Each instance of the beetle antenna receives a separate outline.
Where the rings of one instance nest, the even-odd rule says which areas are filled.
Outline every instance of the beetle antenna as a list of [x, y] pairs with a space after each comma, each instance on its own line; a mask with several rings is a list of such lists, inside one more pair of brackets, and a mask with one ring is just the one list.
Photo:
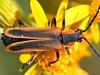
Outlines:
[[100, 4], [98, 8], [98, 9], [95, 15], [91, 21], [86, 29], [81, 32], [86, 32], [87, 30], [87, 28], [88, 30], [90, 26], [91, 26], [98, 14], [100, 9]]
[[100, 56], [100, 55], [90, 43], [85, 37], [82, 37], [82, 39], [83, 39], [89, 44], [92, 49], [97, 55], [99, 58]]

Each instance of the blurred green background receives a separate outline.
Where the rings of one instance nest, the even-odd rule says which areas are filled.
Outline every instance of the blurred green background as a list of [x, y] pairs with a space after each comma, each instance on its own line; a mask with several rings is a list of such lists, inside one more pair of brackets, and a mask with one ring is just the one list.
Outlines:
[[[14, 70], [19, 70], [19, 67], [20, 69], [22, 65], [19, 61], [19, 57], [20, 53], [13, 53], [7, 52], [4, 50], [4, 46], [1, 40], [0, 41], [0, 51], [1, 49], [0, 54], [0, 75], [23, 75], [24, 73], [30, 66], [26, 66], [24, 72], [20, 73], [19, 73]], [[92, 56], [90, 58], [84, 57], [85, 58], [81, 60], [83, 61], [80, 61], [80, 66], [85, 70], [91, 75], [100, 75], [100, 58], [97, 57], [95, 53], [91, 50], [91, 48], [88, 49], [92, 52]], [[38, 0], [43, 7], [46, 13], [55, 15], [57, 11], [57, 9], [59, 5], [62, 0], [53, 0], [55, 1], [51, 0]], [[30, 12], [31, 12], [29, 4], [29, 0], [16, 0], [18, 3], [22, 8], [25, 12], [26, 14], [27, 17]], [[92, 44], [95, 48], [97, 50], [100, 52], [100, 43], [98, 44], [96, 44], [92, 43]]]

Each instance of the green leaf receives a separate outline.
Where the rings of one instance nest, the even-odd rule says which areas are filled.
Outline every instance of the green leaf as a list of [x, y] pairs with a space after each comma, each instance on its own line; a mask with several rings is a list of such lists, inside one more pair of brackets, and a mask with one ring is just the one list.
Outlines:
[[41, 75], [51, 75], [51, 73], [49, 72], [43, 71]]

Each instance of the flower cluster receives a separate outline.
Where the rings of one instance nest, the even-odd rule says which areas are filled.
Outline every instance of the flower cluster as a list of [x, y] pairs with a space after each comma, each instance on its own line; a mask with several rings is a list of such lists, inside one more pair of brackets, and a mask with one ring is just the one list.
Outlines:
[[[15, 6], [16, 4], [13, 1], [9, 1], [9, 0], [2, 0], [0, 1], [0, 33], [3, 33], [3, 31], [6, 28], [13, 26], [14, 23], [20, 17], [20, 13], [17, 7]], [[13, 8], [14, 10], [12, 10]], [[15, 4], [15, 5], [14, 4]]]
[[[57, 59], [56, 56], [55, 51], [48, 51], [50, 52], [46, 51], [42, 52], [39, 56], [38, 54], [38, 62], [29, 69], [25, 74], [26, 75], [30, 74], [31, 75], [40, 75], [45, 73], [46, 74], [45, 72], [49, 72], [50, 74], [51, 75], [88, 75], [88, 73], [82, 69], [81, 68], [78, 63], [79, 63], [80, 60], [85, 56], [90, 56], [90, 52], [87, 50], [88, 44], [87, 45], [86, 41], [81, 41], [83, 42], [79, 44], [77, 41], [73, 46], [69, 47], [71, 54], [72, 55], [68, 55], [65, 49], [63, 47], [60, 51], [59, 49], [60, 56], [59, 60], [55, 63], [50, 65], [49, 67], [48, 64], [48, 63]], [[99, 5], [98, 2], [96, 5], [98, 5], [97, 7], [95, 7], [93, 5], [96, 1], [92, 2], [91, 5], [78, 5], [78, 6], [67, 9], [68, 1], [69, 0], [63, 0], [61, 3], [56, 16], [57, 24], [58, 27], [61, 27], [63, 18], [65, 17], [66, 27], [65, 31], [66, 30], [71, 29], [75, 31], [76, 29], [80, 29], [84, 30], [88, 25], [88, 22], [91, 16], [93, 17], [91, 18], [93, 18], [98, 8], [96, 8], [100, 6]], [[32, 14], [33, 14], [37, 24], [40, 25], [37, 27], [45, 27], [48, 21], [47, 20], [46, 16], [45, 15], [39, 16], [34, 14], [36, 10], [35, 5], [37, 6], [39, 10], [36, 12], [40, 12], [40, 10], [44, 15], [44, 11], [42, 11], [41, 11], [42, 7], [40, 7], [40, 3], [39, 5], [38, 1], [34, 0], [30, 0], [30, 4], [32, 12]], [[99, 31], [98, 26], [96, 21], [94, 21], [92, 26], [91, 27], [91, 32], [85, 33], [86, 37], [90, 42], [94, 40], [95, 43], [98, 43], [99, 42]], [[42, 19], [44, 16], [44, 20], [43, 18], [42, 21], [41, 22], [41, 17]], [[94, 10], [92, 9], [96, 10], [93, 13], [92, 11]], [[95, 29], [95, 33], [94, 35], [94, 31]], [[94, 7], [94, 8], [93, 9], [91, 8]], [[63, 10], [66, 9], [65, 11]], [[45, 26], [43, 26], [44, 24]], [[97, 34], [98, 36], [96, 36]], [[94, 37], [91, 37], [92, 36]], [[41, 73], [38, 73], [39, 72]]]

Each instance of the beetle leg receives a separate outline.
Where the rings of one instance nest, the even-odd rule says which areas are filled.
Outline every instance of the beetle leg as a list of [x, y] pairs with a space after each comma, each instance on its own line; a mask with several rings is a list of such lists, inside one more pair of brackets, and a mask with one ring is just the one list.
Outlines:
[[51, 27], [57, 28], [56, 27], [56, 18], [53, 18], [51, 23]]
[[48, 22], [48, 26], [46, 27], [50, 27], [50, 19]]
[[26, 63], [24, 64], [23, 65], [19, 71], [16, 72], [23, 72], [24, 66], [25, 68]]
[[28, 62], [23, 64], [23, 65], [19, 71], [20, 72], [22, 72], [26, 64], [27, 65], [31, 65], [34, 59], [34, 57], [36, 53], [35, 51], [31, 56]]
[[32, 54], [29, 61], [25, 64], [30, 65], [31, 65], [34, 59], [34, 57], [36, 53], [36, 52]]
[[28, 24], [20, 20], [17, 20], [18, 24], [22, 26], [23, 27], [30, 27]]
[[63, 17], [62, 26], [62, 30], [66, 29], [65, 28], [65, 19]]
[[52, 64], [58, 61], [59, 59], [59, 53], [57, 49], [56, 54], [57, 59], [55, 61], [49, 62], [48, 66], [50, 66], [50, 64]]
[[68, 55], [70, 55], [70, 51], [68, 47], [65, 47], [66, 50]]

